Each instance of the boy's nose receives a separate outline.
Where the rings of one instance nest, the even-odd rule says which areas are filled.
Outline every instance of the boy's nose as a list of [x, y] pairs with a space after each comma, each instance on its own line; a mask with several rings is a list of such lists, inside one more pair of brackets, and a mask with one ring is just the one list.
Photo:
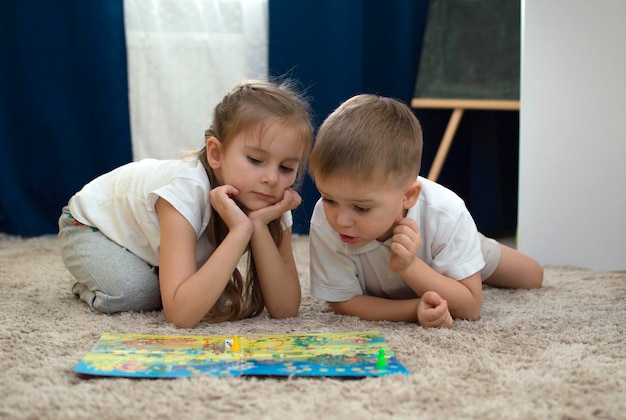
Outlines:
[[351, 217], [347, 211], [343, 211], [339, 210], [337, 213], [336, 218], [336, 222], [339, 226], [343, 227], [347, 227], [352, 225], [353, 222]]

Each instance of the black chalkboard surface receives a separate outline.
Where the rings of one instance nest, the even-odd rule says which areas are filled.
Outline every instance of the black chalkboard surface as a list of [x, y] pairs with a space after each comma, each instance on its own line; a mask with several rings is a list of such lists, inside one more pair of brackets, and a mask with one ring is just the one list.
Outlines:
[[430, 0], [428, 16], [423, 43], [414, 96], [420, 98], [477, 99], [484, 100], [519, 100], [520, 56], [520, 0]]

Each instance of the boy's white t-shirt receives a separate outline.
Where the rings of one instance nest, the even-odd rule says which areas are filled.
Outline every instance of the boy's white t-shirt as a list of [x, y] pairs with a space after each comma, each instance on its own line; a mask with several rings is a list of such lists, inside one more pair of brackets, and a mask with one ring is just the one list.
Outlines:
[[[313, 297], [330, 302], [346, 301], [361, 295], [368, 295], [392, 299], [408, 299], [418, 297], [390, 267], [390, 239], [383, 243], [375, 240], [361, 247], [357, 247], [344, 243], [329, 224], [324, 213], [321, 198], [315, 206], [310, 225], [310, 292]], [[407, 213], [407, 217], [417, 221], [420, 231], [420, 245], [416, 256], [438, 272], [456, 280], [462, 280], [481, 270], [485, 263], [482, 255], [478, 232], [474, 221], [461, 198], [449, 189], [419, 176], [418, 179], [422, 184], [422, 190], [417, 202]]]
[[[190, 224], [195, 231], [197, 240], [196, 257], [198, 265], [204, 264], [213, 251], [205, 234], [211, 212], [209, 201], [210, 184], [205, 168], [199, 160], [194, 158], [189, 160], [164, 160], [146, 159], [121, 166], [95, 179], [86, 185], [70, 199], [69, 206], [71, 215], [83, 224], [96, 227], [107, 237], [153, 266], [159, 266], [160, 226], [155, 206], [159, 196], [168, 201]], [[291, 212], [285, 212], [281, 221], [284, 230], [291, 226], [292, 220]]]

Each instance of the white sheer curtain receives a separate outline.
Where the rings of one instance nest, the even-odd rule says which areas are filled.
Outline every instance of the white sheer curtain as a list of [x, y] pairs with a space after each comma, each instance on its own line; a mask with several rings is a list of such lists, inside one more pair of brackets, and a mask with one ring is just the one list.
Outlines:
[[129, 96], [133, 158], [137, 160], [148, 157], [164, 159], [178, 157], [182, 151], [199, 149], [203, 143], [203, 132], [210, 125], [212, 108], [234, 84], [245, 78], [266, 79], [268, 71], [268, 0], [124, 0], [128, 69]]

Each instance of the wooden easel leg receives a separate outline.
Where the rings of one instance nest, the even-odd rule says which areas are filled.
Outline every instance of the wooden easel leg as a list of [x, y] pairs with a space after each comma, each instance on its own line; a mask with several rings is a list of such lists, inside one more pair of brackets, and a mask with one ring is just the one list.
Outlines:
[[450, 147], [459, 124], [464, 111], [464, 108], [455, 108], [453, 111], [444, 134], [429, 172], [428, 179], [433, 181], [437, 181], [443, 165], [447, 156]]

